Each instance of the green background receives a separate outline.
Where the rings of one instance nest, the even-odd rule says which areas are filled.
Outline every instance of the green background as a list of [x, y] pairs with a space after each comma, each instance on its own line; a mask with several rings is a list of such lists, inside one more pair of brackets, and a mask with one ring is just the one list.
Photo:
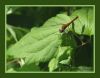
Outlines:
[[[5, 73], [5, 63], [4, 65], [5, 61], [5, 5], [95, 5], [96, 1], [95, 3], [96, 0], [58, 0], [60, 1], [56, 0], [0, 0], [0, 78], [23, 78], [21, 77], [26, 78], [49, 78], [47, 77], [54, 78], [99, 78], [95, 76], [99, 76], [99, 71], [100, 63], [99, 65], [100, 60], [99, 62], [100, 53], [99, 50], [100, 52], [99, 47], [99, 39], [100, 41], [99, 34], [100, 28], [99, 23], [100, 19], [99, 17], [100, 13], [98, 11], [99, 11], [99, 7], [98, 5], [94, 6], [96, 7], [96, 42], [95, 40], [96, 44], [95, 46], [96, 48], [96, 53], [95, 51], [96, 55], [96, 73], [25, 73], [27, 74], [21, 73]], [[98, 10], [97, 9], [98, 6]]]

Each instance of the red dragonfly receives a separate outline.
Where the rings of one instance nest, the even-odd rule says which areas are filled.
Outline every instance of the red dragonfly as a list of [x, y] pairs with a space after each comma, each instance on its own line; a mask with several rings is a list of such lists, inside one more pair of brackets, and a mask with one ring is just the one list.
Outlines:
[[67, 24], [63, 24], [62, 28], [58, 30], [62, 33], [63, 32], [64, 32], [65, 29], [71, 24], [78, 18], [78, 16], [76, 17], [68, 23]]

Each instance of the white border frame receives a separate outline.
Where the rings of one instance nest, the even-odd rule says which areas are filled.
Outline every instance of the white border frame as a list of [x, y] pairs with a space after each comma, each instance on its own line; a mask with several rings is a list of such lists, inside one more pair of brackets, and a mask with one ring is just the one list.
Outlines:
[[[5, 5], [5, 53], [6, 51], [6, 9], [7, 11], [6, 7], [10, 6], [19, 7], [17, 6], [23, 7], [27, 7], [25, 6], [30, 7], [67, 7], [65, 6], [72, 7], [93, 7], [94, 9], [94, 17], [93, 15], [94, 19], [94, 24], [95, 22], [95, 5]], [[85, 72], [48, 72], [50, 71], [46, 72], [12, 72], [13, 73], [95, 73], [95, 26], [94, 29], [94, 39], [93, 44], [94, 42], [93, 52], [93, 56], [94, 54], [93, 59], [93, 71]], [[7, 72], [6, 69], [6, 52], [5, 55], [5, 73], [11, 73], [11, 72]]]

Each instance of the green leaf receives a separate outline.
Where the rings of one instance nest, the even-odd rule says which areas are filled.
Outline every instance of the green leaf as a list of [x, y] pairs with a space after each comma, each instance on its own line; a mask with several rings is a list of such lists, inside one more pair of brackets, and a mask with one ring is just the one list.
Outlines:
[[50, 60], [48, 67], [49, 67], [49, 71], [51, 72], [55, 70], [58, 66], [58, 59], [54, 58]]
[[[59, 29], [61, 25], [58, 25], [56, 24], [56, 26], [54, 26], [53, 27], [51, 26], [52, 23], [51, 22], [47, 24], [48, 26], [47, 27], [45, 26], [46, 24], [42, 28], [36, 28], [36, 27], [32, 28], [31, 32], [30, 32], [22, 38], [21, 40], [14, 45], [11, 48], [8, 49], [8, 51], [7, 51], [7, 55], [13, 56], [14, 58], [26, 58], [25, 60], [25, 62], [32, 63], [32, 62], [46, 61], [52, 57], [53, 57], [54, 54], [58, 48], [58, 47], [60, 45], [60, 40], [61, 38], [60, 38], [59, 34], [61, 34], [59, 33]], [[68, 16], [64, 14], [64, 15], [63, 14], [57, 15], [57, 17], [55, 17], [56, 20], [58, 19], [58, 23], [59, 23], [59, 21], [63, 22], [63, 21], [68, 21], [69, 19]], [[66, 16], [68, 19], [65, 20], [65, 18], [64, 18]], [[64, 19], [64, 20], [61, 20], [61, 19]], [[64, 17], [62, 18], [62, 17]], [[59, 19], [60, 18], [60, 20]], [[52, 18], [53, 19], [53, 18]], [[16, 49], [16, 50], [15, 50]], [[26, 57], [27, 57], [27, 58]]]
[[16, 42], [18, 41], [17, 36], [16, 38], [16, 33], [14, 31], [11, 26], [7, 25], [6, 27], [8, 31], [9, 31]]
[[58, 59], [66, 52], [67, 48], [68, 47], [63, 47], [59, 46], [58, 51], [56, 55], [57, 60]]
[[62, 41], [61, 46], [66, 46], [64, 47], [69, 46], [70, 46], [74, 48], [77, 46], [76, 43], [74, 36], [74, 34], [73, 33], [69, 31], [68, 33], [63, 33], [61, 39]]
[[11, 68], [7, 70], [7, 73], [16, 73], [17, 71], [12, 68]]
[[20, 40], [20, 38], [24, 36], [25, 34], [29, 32], [29, 30], [24, 28], [11, 26], [12, 25], [6, 25], [7, 32], [6, 37], [7, 44], [7, 48], [11, 46], [13, 44]]
[[72, 20], [74, 18], [72, 17], [78, 16], [79, 17], [74, 23], [74, 24], [73, 28], [76, 33], [79, 34], [89, 35], [89, 36], [94, 34], [94, 26], [95, 28], [94, 21], [94, 12], [93, 8], [84, 8], [82, 9], [76, 10], [71, 16]]
[[32, 72], [36, 71], [34, 72], [39, 71], [40, 71], [40, 69], [37, 65], [33, 64], [26, 65], [25, 63], [25, 65], [18, 69], [17, 71], [21, 71], [24, 72], [28, 71]]
[[[41, 50], [36, 52], [35, 54], [34, 52], [29, 55], [26, 59], [26, 61], [28, 64], [34, 62], [38, 62], [39, 61], [44, 62], [49, 60], [53, 57], [56, 52], [58, 48], [59, 42], [58, 40], [54, 40], [56, 41], [52, 41], [52, 42], [48, 44], [49, 43], [45, 42], [43, 43], [47, 43], [45, 47], [44, 45], [44, 49]], [[42, 46], [43, 46], [43, 45], [42, 44]]]
[[[25, 58], [25, 63], [29, 64], [33, 63], [44, 62], [49, 60], [54, 56], [58, 49], [58, 47], [59, 45], [64, 46], [68, 45], [67, 46], [73, 45], [73, 42], [71, 43], [72, 40], [71, 40], [69, 35], [69, 38], [66, 42], [67, 37], [66, 36], [68, 35], [64, 35], [67, 33], [60, 33], [59, 31], [59, 27], [60, 29], [62, 25], [61, 24], [61, 23], [65, 23], [69, 22], [70, 18], [65, 14], [59, 14], [55, 17], [50, 19], [52, 20], [51, 21], [47, 21], [47, 23], [45, 23], [43, 27], [39, 28], [35, 27], [31, 29], [31, 31], [22, 38], [15, 44], [10, 47], [7, 51], [7, 55], [9, 56], [13, 56], [15, 58]], [[51, 26], [54, 24], [55, 22], [55, 26]], [[60, 25], [57, 24], [59, 23]]]
[[41, 61], [45, 61], [51, 58], [56, 51], [58, 47], [60, 40], [59, 42], [59, 37], [58, 33], [59, 35], [58, 28], [56, 27], [46, 27], [41, 28], [34, 28], [26, 35], [18, 42], [10, 48], [8, 49], [7, 54], [8, 55], [13, 56], [15, 58], [25, 58], [25, 61], [29, 63], [32, 63]]
[[69, 65], [71, 61], [71, 56], [68, 57], [68, 58], [59, 62], [59, 63]]
[[[45, 27], [50, 26], [59, 26], [60, 28], [64, 25], [62, 24], [66, 24], [70, 22], [71, 20], [69, 16], [65, 13], [61, 13], [63, 14], [58, 14], [54, 17], [51, 18], [45, 22], [43, 26]], [[70, 26], [71, 26], [71, 25], [70, 24]], [[67, 28], [67, 30], [68, 30], [68, 29]]]

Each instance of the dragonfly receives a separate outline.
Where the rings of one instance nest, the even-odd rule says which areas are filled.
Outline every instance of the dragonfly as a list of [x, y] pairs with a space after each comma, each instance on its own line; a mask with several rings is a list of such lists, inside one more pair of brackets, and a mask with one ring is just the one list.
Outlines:
[[[68, 26], [70, 26], [70, 24], [75, 23], [73, 22], [79, 18], [79, 16], [76, 16], [76, 17], [66, 24], [62, 24], [61, 30], [60, 28], [59, 31], [61, 33], [63, 33]], [[81, 44], [79, 47], [84, 45], [89, 42], [83, 42], [74, 32], [73, 34], [80, 40]]]
[[70, 23], [64, 24], [63, 25], [61, 28], [62, 29], [59, 29], [60, 34], [61, 33], [65, 31], [65, 29], [77, 19], [80, 17], [78, 16], [76, 16], [76, 17], [69, 22]]

